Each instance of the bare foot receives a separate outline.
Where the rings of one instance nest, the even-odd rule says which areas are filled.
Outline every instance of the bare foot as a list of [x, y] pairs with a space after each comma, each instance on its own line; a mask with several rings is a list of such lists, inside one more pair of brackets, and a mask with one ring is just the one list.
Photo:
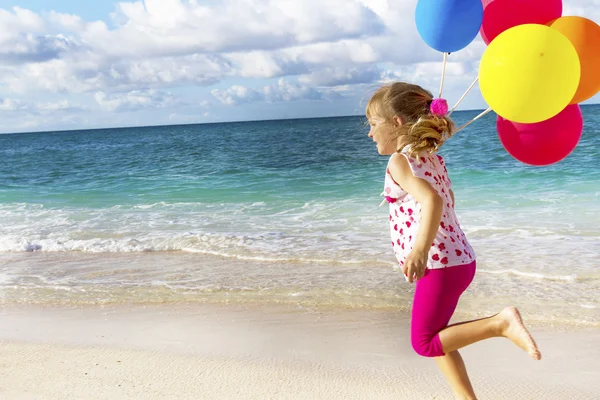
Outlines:
[[529, 332], [524, 325], [520, 314], [517, 308], [511, 306], [506, 308], [498, 314], [498, 318], [504, 322], [504, 326], [502, 331], [502, 335], [524, 350], [535, 360], [541, 360], [541, 355], [534, 340]]

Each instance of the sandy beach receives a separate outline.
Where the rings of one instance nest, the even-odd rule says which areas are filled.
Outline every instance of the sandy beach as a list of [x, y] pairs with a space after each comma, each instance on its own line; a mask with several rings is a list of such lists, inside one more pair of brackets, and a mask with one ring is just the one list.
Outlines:
[[[192, 304], [172, 306], [103, 306], [80, 308], [16, 306], [2, 308], [0, 331], [0, 398], [5, 399], [452, 399], [451, 393], [433, 361], [421, 358], [413, 352], [409, 342], [408, 315], [399, 312], [354, 310], [319, 310], [300, 307]], [[594, 399], [600, 391], [598, 359], [600, 355], [600, 332], [596, 329], [557, 329], [536, 326], [532, 329], [545, 358], [537, 363], [506, 340], [496, 339], [474, 345], [461, 351], [480, 399]]]

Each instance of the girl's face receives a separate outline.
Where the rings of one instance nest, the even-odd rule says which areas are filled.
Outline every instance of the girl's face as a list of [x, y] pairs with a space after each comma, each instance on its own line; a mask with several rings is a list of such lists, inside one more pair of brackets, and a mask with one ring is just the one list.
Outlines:
[[374, 116], [369, 119], [370, 129], [368, 136], [370, 138], [375, 142], [379, 154], [384, 155], [391, 155], [397, 151], [397, 137], [398, 139], [397, 129], [401, 123], [399, 118], [395, 116], [394, 123], [387, 122], [382, 118]]

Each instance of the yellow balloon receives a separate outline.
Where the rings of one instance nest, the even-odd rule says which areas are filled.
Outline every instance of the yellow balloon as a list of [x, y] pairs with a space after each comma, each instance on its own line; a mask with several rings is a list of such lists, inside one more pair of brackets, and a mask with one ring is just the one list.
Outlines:
[[496, 37], [489, 45], [484, 53], [480, 64], [479, 79], [481, 92], [488, 105], [500, 116], [511, 121], [521, 123], [534, 123], [546, 120], [558, 114], [568, 105], [578, 89], [581, 73], [579, 57], [573, 45], [563, 34], [545, 25], [525, 24], [508, 29]]

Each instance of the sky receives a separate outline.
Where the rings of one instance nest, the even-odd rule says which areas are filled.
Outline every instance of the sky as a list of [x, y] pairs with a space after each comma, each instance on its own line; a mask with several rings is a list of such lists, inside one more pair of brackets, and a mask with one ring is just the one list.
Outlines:
[[[140, 1], [83, 0], [0, 0], [0, 133], [217, 122], [310, 117], [361, 115], [369, 95], [381, 84], [395, 80], [415, 82], [438, 94], [442, 67], [442, 54], [428, 47], [419, 36], [414, 19], [416, 0], [147, 0]], [[467, 47], [449, 56], [443, 95], [452, 106], [475, 79], [485, 45], [479, 36]], [[564, 15], [584, 16], [600, 23], [600, 0], [564, 0]], [[486, 105], [476, 85], [459, 108], [465, 109], [486, 109]], [[585, 103], [600, 103], [599, 94]]]

